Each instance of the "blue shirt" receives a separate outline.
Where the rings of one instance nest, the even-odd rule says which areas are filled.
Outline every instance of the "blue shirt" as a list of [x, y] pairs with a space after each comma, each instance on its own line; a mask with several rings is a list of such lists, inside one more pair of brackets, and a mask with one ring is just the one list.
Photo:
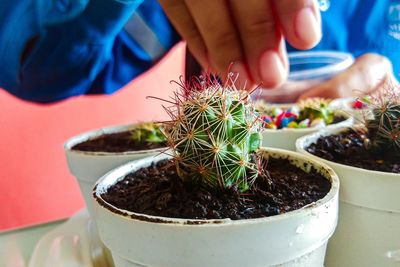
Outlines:
[[[114, 92], [155, 64], [166, 52], [180, 40], [179, 36], [172, 27], [156, 0], [2, 0], [0, 4], [0, 86], [12, 94], [22, 99], [43, 103], [54, 102], [73, 96], [85, 94], [108, 94]], [[349, 52], [356, 56], [369, 52], [375, 52], [386, 56], [392, 61], [396, 77], [400, 78], [400, 0], [347, 0], [345, 1], [332, 1], [329, 9], [322, 13], [324, 35], [321, 42], [314, 50], [335, 50]]]

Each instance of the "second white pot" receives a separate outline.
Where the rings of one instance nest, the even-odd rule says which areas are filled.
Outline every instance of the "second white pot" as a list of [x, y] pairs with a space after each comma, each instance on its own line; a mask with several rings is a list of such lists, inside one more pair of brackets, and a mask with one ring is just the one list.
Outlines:
[[134, 151], [130, 151], [118, 153], [102, 152], [92, 152], [73, 150], [72, 147], [85, 141], [107, 134], [122, 132], [127, 131], [135, 127], [136, 124], [129, 124], [131, 125], [113, 126], [87, 132], [71, 138], [64, 144], [64, 149], [70, 173], [75, 176], [79, 184], [82, 195], [84, 198], [86, 205], [91, 216], [93, 215], [93, 202], [91, 196], [93, 186], [98, 179], [112, 169], [129, 161], [140, 159], [145, 157], [154, 156], [161, 153], [167, 149], [163, 148], [148, 150]]
[[358, 267], [375, 266], [396, 267], [400, 266], [400, 174], [388, 173], [362, 169], [328, 161], [315, 156], [307, 152], [306, 148], [311, 144], [316, 142], [320, 137], [338, 133], [346, 129], [333, 129], [312, 134], [298, 139], [296, 146], [298, 152], [325, 163], [332, 167], [338, 175], [341, 182], [340, 199], [340, 207], [338, 228], [329, 243], [326, 261], [326, 267]]
[[135, 213], [120, 209], [106, 202], [101, 196], [108, 188], [123, 178], [129, 173], [151, 165], [155, 162], [169, 158], [164, 155], [153, 158], [147, 158], [132, 162], [118, 168], [107, 174], [99, 180], [94, 190], [96, 220], [101, 238], [104, 243], [111, 251], [116, 267], [230, 267], [293, 266], [322, 267], [327, 242], [336, 227], [337, 219], [338, 190], [339, 184], [336, 174], [327, 166], [293, 152], [276, 149], [262, 150], [263, 157], [287, 158], [295, 165], [307, 171], [314, 168], [330, 181], [332, 186], [328, 194], [324, 198], [301, 209], [272, 217], [234, 221], [229, 219], [219, 220], [199, 220], [168, 218]]
[[334, 113], [341, 115], [347, 119], [338, 123], [332, 124], [325, 126], [319, 126], [311, 128], [296, 129], [294, 128], [272, 129], [264, 129], [262, 134], [263, 136], [262, 146], [266, 147], [270, 147], [284, 149], [294, 151], [296, 150], [296, 140], [301, 137], [318, 131], [324, 128], [331, 129], [335, 129], [353, 125], [353, 119], [349, 113], [341, 111], [337, 111]]

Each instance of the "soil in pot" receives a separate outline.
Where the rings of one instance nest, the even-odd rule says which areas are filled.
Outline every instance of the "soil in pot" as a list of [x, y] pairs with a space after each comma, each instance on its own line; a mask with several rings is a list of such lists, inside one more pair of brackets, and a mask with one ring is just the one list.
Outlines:
[[175, 218], [198, 219], [220, 219], [229, 218], [234, 220], [272, 216], [301, 208], [324, 197], [330, 189], [331, 185], [327, 179], [314, 170], [308, 173], [293, 165], [288, 160], [271, 158], [261, 166], [266, 166], [269, 172], [264, 172], [263, 177], [259, 177], [251, 189], [242, 194], [234, 189], [209, 188], [192, 182], [184, 182], [177, 174], [175, 164], [171, 161], [163, 161], [128, 175], [107, 190], [102, 196], [103, 200], [121, 209], [143, 214]]
[[369, 139], [368, 135], [363, 132], [352, 129], [349, 129], [338, 134], [320, 137], [317, 141], [306, 148], [308, 152], [324, 159], [338, 163], [370, 170], [395, 173], [400, 173], [400, 157], [398, 157], [394, 151], [378, 149], [367, 149], [367, 144]]
[[108, 152], [115, 153], [131, 151], [147, 150], [152, 149], [162, 148], [167, 146], [166, 142], [155, 142], [157, 143], [149, 142], [139, 142], [132, 138], [132, 131], [124, 131], [122, 132], [105, 134], [78, 144], [72, 147], [72, 150], [84, 151], [101, 152]]

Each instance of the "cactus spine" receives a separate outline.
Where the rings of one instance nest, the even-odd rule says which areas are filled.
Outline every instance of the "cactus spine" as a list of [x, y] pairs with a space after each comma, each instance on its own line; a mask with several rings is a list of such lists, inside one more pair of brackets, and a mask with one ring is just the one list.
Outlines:
[[258, 168], [254, 154], [261, 144], [261, 123], [253, 106], [250, 102], [248, 92], [240, 91], [234, 86], [234, 80], [231, 73], [226, 83], [220, 84], [217, 80], [210, 77], [194, 80], [190, 83], [180, 84], [183, 92], [177, 93], [174, 105], [166, 109], [172, 118], [169, 126], [170, 132], [166, 133], [169, 145], [172, 149], [178, 173], [182, 179], [189, 179], [215, 187], [228, 188], [236, 187], [239, 191], [244, 192], [251, 186], [258, 174]]
[[369, 106], [369, 110], [365, 120], [365, 125], [368, 130], [369, 139], [372, 147], [384, 150], [388, 149], [396, 151], [399, 156], [400, 150], [400, 94], [398, 91], [399, 87], [386, 85], [387, 89], [375, 96], [370, 97]]

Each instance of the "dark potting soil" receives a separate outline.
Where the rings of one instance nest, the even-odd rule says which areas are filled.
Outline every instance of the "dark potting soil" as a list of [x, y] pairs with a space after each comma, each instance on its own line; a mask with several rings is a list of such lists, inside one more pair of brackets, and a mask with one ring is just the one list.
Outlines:
[[153, 149], [159, 148], [166, 147], [166, 143], [147, 143], [137, 142], [131, 138], [131, 131], [126, 131], [122, 132], [109, 134], [105, 134], [99, 137], [92, 139], [86, 141], [78, 144], [72, 147], [72, 150], [84, 151], [101, 152], [118, 152], [135, 151]]
[[310, 153], [327, 160], [355, 167], [371, 170], [395, 173], [400, 173], [400, 158], [394, 151], [386, 150], [385, 151], [373, 149], [367, 149], [366, 143], [368, 138], [364, 133], [356, 131], [352, 129], [347, 129], [349, 130], [336, 135], [327, 136], [319, 138], [316, 143], [310, 145], [310, 146], [305, 149]]
[[197, 184], [183, 181], [178, 177], [174, 163], [170, 161], [164, 161], [150, 167], [142, 169], [135, 173], [130, 174], [103, 193], [102, 198], [107, 202], [119, 208], [138, 213], [165, 217], [195, 219], [218, 219], [229, 218], [234, 220], [272, 216], [301, 208], [322, 198], [327, 194], [331, 187], [330, 182], [314, 170], [308, 173], [290, 164], [288, 160], [271, 158], [267, 164], [269, 181], [273, 182], [272, 186], [266, 182], [266, 174], [258, 178], [252, 189], [242, 194], [232, 189], [226, 190], [203, 187]]

